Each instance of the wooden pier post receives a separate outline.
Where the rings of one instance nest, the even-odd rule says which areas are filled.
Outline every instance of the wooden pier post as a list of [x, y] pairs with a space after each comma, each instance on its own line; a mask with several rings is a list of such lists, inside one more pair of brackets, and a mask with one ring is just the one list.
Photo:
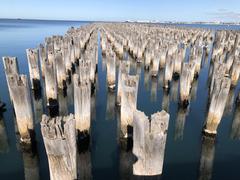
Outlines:
[[17, 75], [19, 74], [18, 65], [17, 58], [15, 57], [10, 57], [6, 56], [2, 58], [3, 60], [4, 69], [6, 77], [6, 79], [8, 87], [10, 98], [11, 99], [12, 97], [9, 84], [9, 77], [13, 75]]
[[107, 80], [109, 89], [113, 90], [115, 89], [116, 69], [116, 57], [115, 53], [111, 52], [113, 53], [111, 53], [108, 55], [107, 56]]
[[80, 79], [79, 75], [75, 74], [73, 78], [74, 88], [74, 110], [76, 122], [76, 129], [80, 131], [80, 132], [85, 131], [89, 131], [90, 127], [91, 117], [91, 105], [90, 107], [91, 101], [91, 88], [90, 81], [80, 81]]
[[123, 82], [123, 76], [129, 74], [130, 68], [130, 62], [128, 61], [121, 61], [120, 64], [118, 75], [118, 82], [117, 97], [117, 105], [119, 105], [120, 107], [121, 103], [122, 90]]
[[180, 101], [183, 106], [187, 106], [189, 103], [190, 94], [191, 84], [192, 83], [194, 74], [192, 72], [191, 65], [188, 63], [183, 63], [183, 66], [180, 78]]
[[152, 61], [152, 67], [151, 74], [154, 78], [155, 77], [158, 75], [159, 66], [160, 58], [160, 54], [159, 53], [155, 53], [155, 54]]
[[164, 68], [166, 63], [167, 51], [167, 49], [165, 48], [163, 48], [160, 56], [160, 60], [159, 64], [160, 68]]
[[39, 61], [38, 56], [39, 58], [39, 53], [38, 49], [26, 49], [26, 51], [28, 62], [29, 72], [30, 78], [31, 88], [36, 90], [39, 89], [40, 89], [40, 74], [39, 65]]
[[236, 86], [238, 82], [240, 74], [240, 61], [239, 59], [235, 59], [232, 66], [231, 73], [231, 82], [232, 86]]
[[146, 70], [149, 70], [151, 61], [151, 53], [149, 52], [150, 50], [149, 49], [145, 51], [144, 56], [145, 62], [144, 66]]
[[48, 159], [50, 175], [50, 180], [72, 180], [77, 179], [77, 158], [76, 154], [77, 150], [76, 145], [76, 138], [75, 121], [74, 116], [71, 114], [67, 116], [60, 116], [53, 118], [51, 118], [45, 115], [42, 116], [41, 127], [41, 131]]
[[213, 92], [213, 89], [216, 79], [219, 79], [217, 78], [222, 77], [226, 75], [226, 71], [227, 69], [226, 65], [218, 62], [214, 62], [212, 72], [212, 74], [210, 88], [209, 95], [210, 93], [210, 99]]
[[42, 44], [40, 44], [39, 47], [39, 52], [40, 62], [41, 68], [41, 72], [43, 79], [45, 76], [45, 65], [44, 61], [47, 59], [47, 55], [45, 46]]
[[91, 69], [90, 65], [91, 66], [90, 64], [91, 62], [87, 60], [83, 59], [80, 59], [79, 62], [79, 81], [81, 82], [90, 81], [90, 67]]
[[166, 63], [164, 74], [164, 85], [163, 87], [167, 89], [171, 88], [170, 87], [170, 82], [172, 81], [173, 73], [173, 65], [174, 65], [173, 63], [172, 56], [171, 56], [167, 58]]
[[33, 115], [31, 101], [30, 92], [27, 77], [26, 75], [13, 75], [8, 78], [11, 97], [14, 107], [18, 129], [19, 132], [21, 137], [21, 141], [24, 143], [31, 143], [31, 133], [32, 133], [34, 129], [33, 120]]
[[50, 105], [49, 101], [50, 102], [52, 100], [57, 100], [57, 81], [54, 65], [54, 63], [47, 59], [44, 63], [45, 65], [45, 89], [47, 98], [47, 102], [49, 102], [46, 104]]
[[230, 78], [226, 77], [220, 77], [216, 79], [213, 85], [213, 88], [211, 97], [209, 110], [206, 123], [204, 130], [205, 133], [214, 135], [217, 133], [217, 129], [222, 117], [224, 111], [230, 88], [231, 82]]
[[58, 88], [62, 89], [66, 88], [66, 84], [67, 76], [66, 72], [65, 63], [63, 58], [62, 53], [61, 51], [56, 51], [55, 54], [56, 71], [57, 80]]
[[162, 174], [162, 170], [163, 166], [165, 149], [166, 140], [169, 121], [169, 114], [164, 111], [158, 112], [151, 115], [151, 120], [149, 120], [147, 116], [142, 112], [137, 110], [134, 112], [133, 129], [133, 153], [137, 156], [138, 160], [133, 166], [133, 174], [141, 176], [151, 176], [158, 175]]
[[126, 75], [126, 77], [124, 77], [123, 84], [122, 88], [123, 88], [121, 100], [121, 127], [123, 135], [124, 136], [128, 136], [127, 131], [127, 127], [128, 125], [132, 126], [133, 116], [134, 111], [136, 110], [137, 102], [138, 86], [139, 80], [139, 76], [137, 75]]

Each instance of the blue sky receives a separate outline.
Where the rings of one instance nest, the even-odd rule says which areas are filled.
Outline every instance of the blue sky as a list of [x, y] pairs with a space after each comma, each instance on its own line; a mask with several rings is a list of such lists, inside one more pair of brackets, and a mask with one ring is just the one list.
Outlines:
[[129, 20], [149, 20], [172, 21], [223, 21], [240, 22], [240, 0], [163, 0], [1, 0], [0, 5], [0, 18], [15, 18], [38, 19], [50, 19], [73, 20], [112, 20], [116, 21]]

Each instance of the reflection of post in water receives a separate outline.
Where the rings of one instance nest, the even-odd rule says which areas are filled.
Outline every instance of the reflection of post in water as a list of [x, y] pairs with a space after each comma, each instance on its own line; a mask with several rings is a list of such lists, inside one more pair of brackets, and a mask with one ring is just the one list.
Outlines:
[[106, 71], [106, 66], [107, 62], [106, 64], [107, 59], [106, 61], [106, 55], [102, 55], [102, 71]]
[[107, 94], [107, 99], [106, 114], [106, 119], [109, 120], [113, 120], [115, 115], [115, 93], [113, 92], [108, 91]]
[[157, 77], [153, 77], [155, 76], [151, 77], [151, 101], [154, 102], [157, 100], [157, 80], [158, 82]]
[[212, 177], [212, 172], [214, 160], [215, 150], [215, 138], [211, 137], [210, 137], [203, 135], [202, 138], [202, 147], [200, 163], [199, 176], [199, 180], [210, 180]]
[[162, 109], [166, 111], [167, 112], [169, 112], [170, 99], [169, 94], [169, 89], [164, 89], [163, 92], [162, 107]]
[[140, 77], [141, 73], [141, 63], [137, 63], [137, 67], [136, 74], [138, 74]]
[[73, 83], [71, 82], [67, 84], [67, 100], [68, 106], [73, 106], [74, 102], [73, 97]]
[[127, 138], [122, 136], [119, 137], [120, 143], [120, 167], [119, 165], [120, 171], [120, 178], [121, 180], [126, 179], [133, 179], [133, 169], [132, 169], [134, 161], [134, 156], [132, 152], [133, 142], [132, 135], [132, 127], [128, 126], [128, 134], [131, 134]]
[[59, 89], [58, 97], [59, 107], [59, 115], [62, 116], [66, 116], [68, 113], [68, 108], [67, 99], [67, 95], [65, 90], [61, 90]]
[[[0, 154], [5, 153], [7, 153], [9, 150], [8, 138], [6, 133], [4, 120], [2, 112], [1, 111], [0, 113]], [[4, 110], [2, 109], [0, 109], [0, 111]]]
[[199, 80], [193, 80], [192, 84], [191, 85], [191, 93], [190, 91], [191, 95], [191, 100], [196, 100], [197, 93], [198, 81]]
[[36, 90], [32, 91], [33, 106], [34, 114], [35, 124], [38, 124], [41, 120], [42, 115], [43, 111], [43, 102], [41, 92], [41, 90]]
[[22, 157], [23, 159], [24, 172], [25, 180], [36, 180], [40, 179], [39, 174], [39, 159], [37, 153], [36, 144], [32, 144], [32, 145], [25, 146], [21, 146]]
[[228, 97], [226, 103], [226, 105], [224, 110], [224, 114], [227, 114], [225, 115], [230, 114], [231, 114], [232, 110], [233, 112], [234, 101], [235, 97], [234, 99], [234, 89], [231, 88], [229, 92]]
[[240, 104], [239, 101], [236, 105], [236, 108], [234, 114], [234, 118], [232, 124], [231, 132], [230, 137], [233, 139], [240, 139]]
[[130, 58], [130, 73], [133, 74], [137, 74], [137, 65], [136, 61], [132, 58]]
[[77, 167], [78, 179], [83, 180], [85, 180], [92, 179], [92, 175], [91, 171], [92, 167], [91, 162], [90, 143], [90, 136], [88, 132], [87, 131], [81, 132], [78, 131], [78, 137], [77, 144], [78, 148], [77, 161], [78, 166]]
[[[90, 104], [91, 108], [91, 118], [92, 120], [96, 120], [96, 90], [97, 92], [96, 87], [95, 89], [92, 93], [91, 96], [91, 100]], [[97, 83], [96, 86], [97, 88]]]
[[186, 118], [189, 112], [189, 106], [186, 108], [184, 108], [180, 106], [179, 108], [178, 106], [177, 119], [176, 117], [175, 128], [175, 132], [174, 139], [177, 140], [183, 140], [184, 130], [184, 129]]
[[159, 88], [163, 87], [164, 71], [164, 69], [160, 69], [158, 79], [158, 86]]
[[172, 81], [171, 90], [171, 100], [173, 100], [175, 102], [179, 101], [178, 100], [178, 90], [179, 80], [174, 80]]
[[150, 76], [150, 72], [148, 70], [144, 70], [144, 86], [147, 91], [149, 90], [149, 85], [150, 79], [149, 81]]

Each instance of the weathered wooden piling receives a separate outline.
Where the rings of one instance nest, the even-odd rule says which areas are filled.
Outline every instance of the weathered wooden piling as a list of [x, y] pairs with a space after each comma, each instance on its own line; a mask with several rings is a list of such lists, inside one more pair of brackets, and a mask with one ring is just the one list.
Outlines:
[[121, 61], [120, 64], [118, 75], [118, 82], [117, 97], [117, 105], [121, 105], [122, 87], [123, 85], [123, 76], [128, 74], [130, 70], [130, 62], [128, 61]]
[[137, 102], [138, 86], [139, 80], [139, 76], [137, 75], [126, 75], [124, 78], [122, 89], [123, 89], [122, 93], [121, 102], [121, 127], [123, 135], [123, 136], [127, 136], [127, 127], [128, 125], [132, 126], [133, 116], [134, 111], [136, 110]]
[[47, 100], [47, 104], [50, 105], [49, 102], [52, 100], [57, 100], [57, 81], [54, 65], [55, 64], [48, 59], [44, 61], [45, 67], [45, 88]]
[[79, 62], [79, 78], [80, 82], [90, 81], [90, 68], [91, 64], [90, 66], [91, 62], [89, 61], [84, 59], [80, 59]]
[[168, 57], [170, 58], [167, 58], [166, 63], [164, 74], [164, 86], [163, 86], [164, 88], [169, 89], [170, 87], [170, 82], [172, 81], [173, 73], [173, 64], [174, 66], [173, 62], [172, 57]]
[[33, 114], [32, 110], [30, 92], [27, 77], [26, 75], [13, 75], [8, 77], [9, 85], [10, 92], [14, 107], [18, 129], [19, 132], [21, 137], [21, 141], [24, 143], [30, 143], [31, 141], [31, 133], [32, 133], [34, 129], [33, 120]]
[[39, 58], [39, 53], [38, 49], [26, 49], [26, 51], [28, 62], [29, 71], [31, 87], [33, 89], [39, 89], [40, 87], [40, 74], [39, 65], [39, 61], [38, 56]]
[[151, 61], [151, 53], [149, 51], [151, 50], [146, 50], [144, 54], [145, 63], [144, 64], [145, 69], [149, 70]]
[[90, 127], [91, 117], [91, 106], [90, 108], [91, 100], [91, 85], [89, 80], [87, 81], [83, 81], [81, 82], [79, 77], [76, 73], [74, 76], [74, 110], [76, 122], [76, 129], [80, 131], [80, 132], [85, 131], [89, 131]]
[[168, 126], [169, 122], [169, 114], [164, 111], [158, 112], [151, 115], [151, 120], [149, 120], [147, 116], [142, 112], [137, 110], [134, 112], [133, 129], [133, 151], [134, 155], [138, 158], [137, 162], [133, 166], [133, 174], [141, 176], [151, 176], [158, 175], [162, 174], [163, 163], [164, 159], [165, 146], [166, 142]]
[[210, 98], [213, 92], [213, 89], [216, 79], [219, 79], [219, 77], [222, 77], [226, 75], [226, 71], [227, 69], [225, 64], [217, 62], [214, 62], [212, 72], [212, 74], [210, 86], [210, 92], [209, 90]]
[[231, 82], [232, 86], [236, 86], [238, 82], [240, 74], [240, 61], [239, 59], [235, 59], [232, 66], [231, 73]]
[[115, 87], [116, 71], [116, 56], [113, 52], [107, 56], [107, 81], [109, 89], [113, 90]]
[[19, 74], [18, 65], [17, 58], [15, 57], [10, 57], [6, 56], [2, 58], [3, 60], [4, 69], [5, 73], [8, 86], [9, 94], [11, 99], [11, 93], [9, 85], [9, 77], [13, 75], [17, 75]]
[[153, 56], [152, 65], [151, 74], [154, 78], [155, 77], [158, 75], [159, 66], [160, 58], [160, 53], [156, 53], [154, 57]]
[[45, 67], [44, 64], [45, 66], [44, 62], [47, 58], [46, 49], [44, 45], [42, 44], [40, 44], [39, 47], [39, 56], [40, 60], [41, 70], [42, 77], [45, 77]]
[[205, 133], [214, 135], [217, 133], [217, 129], [222, 117], [226, 103], [228, 96], [228, 95], [230, 88], [231, 82], [230, 78], [226, 77], [220, 77], [216, 79], [213, 85], [212, 95], [211, 95], [209, 111], [208, 114], [205, 127], [204, 130]]
[[160, 56], [160, 60], [159, 64], [160, 68], [164, 68], [166, 63], [167, 51], [167, 49], [165, 48], [163, 48]]
[[174, 54], [173, 58], [174, 56], [173, 62], [174, 60], [173, 65], [173, 74], [176, 76], [180, 76], [182, 67], [183, 55], [182, 55], [183, 53], [180, 49], [179, 52], [175, 54]]
[[188, 63], [183, 63], [183, 66], [180, 78], [180, 92], [179, 90], [180, 96], [180, 101], [182, 105], [187, 105], [189, 102], [190, 92], [192, 80], [192, 75], [191, 71], [190, 67], [191, 68]]
[[63, 89], [66, 87], [67, 74], [66, 73], [65, 63], [63, 58], [62, 53], [61, 51], [57, 51], [56, 50], [55, 55], [56, 70], [57, 82], [58, 88]]
[[74, 116], [71, 114], [67, 116], [60, 116], [53, 118], [51, 118], [45, 115], [42, 116], [41, 127], [41, 131], [43, 138], [44, 143], [49, 165], [50, 177], [51, 180], [70, 180], [77, 179], [77, 165], [76, 158], [77, 160], [76, 153], [76, 138], [75, 121]]

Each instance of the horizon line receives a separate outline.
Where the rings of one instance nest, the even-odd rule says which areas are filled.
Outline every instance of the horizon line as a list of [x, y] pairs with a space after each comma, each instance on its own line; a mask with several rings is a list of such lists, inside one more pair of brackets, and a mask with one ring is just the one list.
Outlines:
[[176, 21], [164, 20], [166, 21], [158, 20], [130, 20], [132, 19], [124, 20], [82, 20], [62, 19], [49, 19], [31, 18], [0, 18], [0, 20], [25, 20], [34, 21], [32, 20], [39, 21], [61, 21], [78, 22], [144, 22], [149, 22], [154, 23], [152, 22], [160, 23], [164, 23], [168, 22], [173, 23], [206, 23], [218, 23], [235, 24], [240, 24], [240, 20], [239, 22], [227, 21], [229, 22], [223, 21]]

